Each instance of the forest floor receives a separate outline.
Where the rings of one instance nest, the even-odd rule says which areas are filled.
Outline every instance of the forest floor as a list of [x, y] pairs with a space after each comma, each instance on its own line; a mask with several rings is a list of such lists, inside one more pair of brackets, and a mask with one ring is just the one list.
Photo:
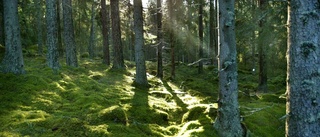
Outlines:
[[[216, 115], [218, 88], [218, 75], [215, 67], [205, 67], [205, 74], [197, 74], [197, 68], [181, 63], [176, 65], [176, 77], [173, 81], [168, 78], [169, 74], [165, 73], [165, 79], [161, 80], [155, 77], [156, 62], [147, 62], [148, 80], [151, 88], [139, 88], [132, 85], [135, 73], [134, 62], [126, 62], [127, 70], [113, 70], [106, 66], [101, 64], [101, 60], [81, 59], [79, 68], [68, 67], [64, 64], [59, 72], [55, 74], [46, 65], [45, 57], [25, 57], [25, 63], [27, 74], [23, 75], [4, 74], [0, 73], [0, 136], [9, 137], [29, 136], [34, 137], [80, 136], [96, 137], [100, 136], [139, 137], [147, 136], [172, 137], [182, 137], [197, 136], [202, 137], [217, 136], [212, 126]], [[255, 93], [257, 75], [244, 71], [239, 71], [239, 99], [242, 122], [249, 130], [251, 136], [270, 137], [279, 137], [285, 135], [285, 99], [278, 97], [285, 92], [285, 82], [283, 76], [275, 77], [269, 81], [269, 88], [271, 92], [267, 94], [261, 94]], [[164, 71], [169, 72], [171, 66], [165, 66]]]

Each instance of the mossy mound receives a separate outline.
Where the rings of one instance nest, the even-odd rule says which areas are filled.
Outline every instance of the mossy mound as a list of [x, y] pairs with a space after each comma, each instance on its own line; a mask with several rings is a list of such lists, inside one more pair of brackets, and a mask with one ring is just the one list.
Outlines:
[[126, 113], [121, 107], [117, 106], [113, 106], [108, 108], [107, 108], [100, 111], [98, 117], [99, 120], [104, 121], [112, 121], [116, 123], [120, 123], [126, 125], [128, 124], [128, 117]]

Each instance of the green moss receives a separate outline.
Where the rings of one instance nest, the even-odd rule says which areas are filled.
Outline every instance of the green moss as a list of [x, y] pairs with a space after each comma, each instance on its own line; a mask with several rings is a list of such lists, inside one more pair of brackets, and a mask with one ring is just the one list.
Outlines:
[[[51, 69], [47, 67], [44, 57], [39, 56], [31, 58], [25, 57], [26, 70], [29, 72], [24, 75], [0, 74], [0, 136], [87, 136], [92, 137], [101, 136], [157, 136], [161, 137], [166, 136], [217, 136], [212, 127], [213, 120], [216, 116], [216, 108], [209, 106], [216, 101], [218, 89], [217, 82], [217, 72], [210, 68], [206, 69], [204, 74], [197, 74], [197, 68], [189, 67], [184, 64], [178, 64], [176, 71], [176, 79], [173, 81], [162, 81], [150, 74], [148, 78], [151, 88], [139, 88], [132, 86], [134, 75], [134, 62], [125, 61], [128, 67], [127, 70], [112, 70], [108, 67], [102, 64], [100, 60], [96, 60], [82, 59], [79, 63], [80, 67], [76, 68], [65, 66], [64, 60], [61, 60], [62, 68], [58, 74], [54, 74]], [[242, 114], [246, 116], [244, 121], [248, 127], [255, 135], [262, 136], [278, 136], [285, 131], [278, 125], [283, 125], [284, 121], [278, 121], [277, 118], [284, 114], [284, 106], [278, 105], [251, 114], [250, 110], [242, 109]], [[250, 108], [258, 108], [273, 105], [268, 103], [277, 101], [266, 99], [262, 95], [261, 100], [240, 100], [240, 104]], [[240, 87], [248, 89], [249, 93], [254, 90], [254, 85], [255, 77], [247, 74], [241, 74], [239, 78], [243, 82]], [[147, 62], [148, 72], [156, 70], [156, 62]], [[165, 66], [165, 76], [169, 76], [168, 71], [169, 66]], [[270, 128], [259, 127], [267, 124]], [[270, 131], [279, 129], [279, 133]]]

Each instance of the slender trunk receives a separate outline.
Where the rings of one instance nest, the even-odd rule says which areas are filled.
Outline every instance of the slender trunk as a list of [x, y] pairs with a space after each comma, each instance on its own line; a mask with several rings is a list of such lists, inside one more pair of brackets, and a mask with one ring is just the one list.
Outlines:
[[172, 0], [170, 1], [168, 1], [168, 7], [169, 17], [171, 28], [169, 30], [170, 43], [170, 47], [171, 51], [170, 49], [171, 61], [171, 79], [175, 79], [175, 54], [174, 37], [174, 33], [175, 23], [174, 12], [173, 7], [174, 9], [174, 4]]
[[35, 3], [36, 9], [38, 10], [37, 15], [37, 38], [38, 50], [38, 54], [42, 55], [43, 53], [43, 32], [42, 34], [43, 30], [43, 14], [42, 7], [43, 5], [42, 0], [36, 0]]
[[142, 1], [140, 0], [134, 0], [134, 23], [135, 41], [135, 53], [136, 71], [136, 75], [135, 82], [140, 85], [147, 86], [148, 84], [146, 73], [145, 59], [144, 54], [144, 48], [143, 50], [144, 44], [143, 29], [143, 25], [142, 6]]
[[4, 14], [5, 40], [5, 55], [2, 62], [2, 71], [6, 73], [23, 74], [25, 73], [24, 67], [24, 63], [23, 59], [21, 42], [20, 29], [18, 17], [18, 0], [4, 0], [3, 3]]
[[119, 0], [110, 0], [111, 10], [112, 29], [112, 38], [114, 53], [113, 64], [113, 68], [118, 69], [123, 69], [125, 68], [123, 54], [123, 50], [121, 40], [120, 20], [119, 11]]
[[46, 13], [47, 31], [47, 50], [48, 48], [47, 54], [47, 58], [48, 66], [54, 70], [55, 72], [60, 69], [59, 59], [59, 55], [57, 45], [58, 39], [57, 34], [58, 36], [57, 25], [57, 13], [56, 8], [57, 10], [57, 4], [55, 0], [46, 0]]
[[75, 40], [74, 35], [74, 31], [72, 13], [72, 0], [63, 0], [62, 5], [63, 3], [63, 14], [64, 32], [64, 40], [66, 52], [66, 64], [69, 66], [78, 67], [77, 53]]
[[157, 0], [157, 38], [158, 42], [157, 51], [157, 62], [158, 60], [157, 69], [157, 77], [161, 79], [163, 78], [163, 68], [162, 59], [163, 61], [162, 56], [162, 43], [163, 45], [162, 40], [162, 12], [161, 7], [162, 9], [161, 0]]
[[238, 100], [238, 92], [237, 69], [237, 56], [235, 34], [235, 21], [234, 0], [228, 0], [230, 1], [223, 0], [219, 0], [218, 6], [219, 10], [218, 19], [219, 17], [218, 25], [219, 31], [219, 53], [218, 57], [219, 81], [219, 90], [218, 109], [218, 113], [214, 125], [214, 127], [218, 133], [219, 136], [224, 137], [242, 137], [244, 134], [240, 121], [240, 116]]
[[320, 27], [319, 23], [320, 11], [319, 7], [314, 5], [320, 5], [319, 0], [290, 0], [288, 6], [288, 40], [287, 63], [287, 107], [286, 114], [287, 112], [286, 127], [286, 137], [320, 137], [320, 87], [319, 89], [320, 81], [320, 62], [319, 58], [320, 54], [320, 45], [319, 47], [320, 39], [320, 32], [319, 34]]
[[214, 17], [215, 19], [214, 8], [214, 0], [209, 0], [210, 4], [208, 5], [210, 6], [209, 13], [209, 17], [210, 15], [209, 20], [209, 45], [208, 52], [209, 50], [208, 54], [209, 53], [208, 55], [211, 59], [212, 57], [212, 63], [213, 65], [213, 60], [216, 55], [215, 54], [214, 43], [215, 45], [215, 33], [214, 35], [215, 28], [214, 24], [215, 20]]
[[[198, 23], [199, 29], [198, 27], [199, 33], [199, 35], [198, 33], [199, 37], [199, 59], [202, 59], [203, 57], [203, 7], [202, 2], [203, 4], [202, 0], [199, 0], [199, 8], [198, 15], [199, 13], [198, 18]], [[201, 61], [199, 61], [198, 73], [201, 74], [199, 73], [203, 73], [203, 62]]]
[[61, 0], [56, 0], [57, 3], [56, 8], [56, 12], [57, 28], [57, 34], [58, 32], [57, 36], [58, 44], [57, 42], [58, 48], [58, 53], [60, 57], [63, 57], [64, 55], [64, 49], [62, 39], [62, 34], [61, 19], [61, 2], [62, 4]]
[[93, 1], [92, 5], [91, 14], [91, 21], [90, 36], [88, 50], [89, 54], [89, 56], [92, 60], [95, 56], [95, 26], [94, 22], [95, 16], [95, 4]]
[[105, 0], [101, 0], [101, 13], [102, 21], [101, 19], [102, 27], [103, 43], [103, 63], [109, 66], [110, 64], [110, 59], [109, 42], [109, 34], [110, 28], [109, 30], [110, 24], [110, 16], [109, 12], [110, 10], [109, 6], [110, 5], [106, 6], [106, 2]]
[[[267, 92], [268, 89], [267, 84], [267, 49], [268, 43], [269, 42], [265, 41], [266, 37], [267, 37], [265, 27], [266, 20], [265, 22], [266, 18], [267, 17], [263, 17], [259, 22], [260, 31], [259, 34], [259, 44], [258, 48], [259, 56], [259, 80], [258, 91], [265, 92]], [[266, 4], [267, 4], [265, 0], [260, 0], [259, 3], [260, 10], [261, 15], [265, 10], [266, 8]]]
[[4, 17], [3, 19], [4, 16], [3, 11], [4, 13], [3, 8], [4, 10], [3, 5], [3, 0], [0, 0], [0, 8], [1, 6], [0, 11], [0, 45], [4, 46], [5, 42], [4, 44], [5, 39], [4, 35], [5, 37], [4, 30]]

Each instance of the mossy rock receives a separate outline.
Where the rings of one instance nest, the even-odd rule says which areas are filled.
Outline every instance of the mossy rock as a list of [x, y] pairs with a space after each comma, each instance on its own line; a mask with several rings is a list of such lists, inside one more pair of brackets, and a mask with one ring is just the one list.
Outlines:
[[100, 111], [98, 117], [100, 120], [105, 121], [112, 121], [116, 123], [121, 123], [125, 125], [129, 124], [128, 123], [128, 117], [126, 113], [121, 107], [117, 106], [114, 106], [107, 108]]

